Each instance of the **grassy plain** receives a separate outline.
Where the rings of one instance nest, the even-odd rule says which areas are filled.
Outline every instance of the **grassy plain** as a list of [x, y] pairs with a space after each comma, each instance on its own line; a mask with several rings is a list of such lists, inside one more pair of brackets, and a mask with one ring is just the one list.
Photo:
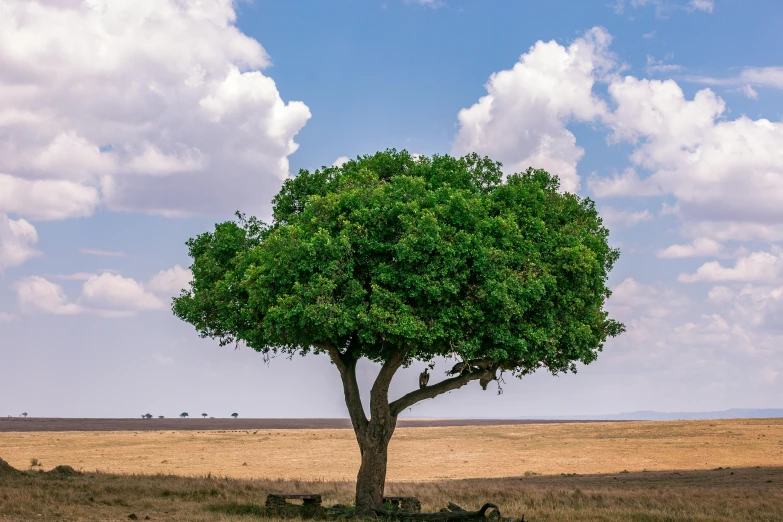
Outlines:
[[[527, 521], [783, 521], [783, 419], [536, 425], [398, 429], [390, 448], [389, 493], [417, 495], [426, 510], [437, 510], [450, 500], [473, 510], [488, 500], [499, 504], [505, 517], [526, 515]], [[0, 456], [19, 469], [28, 469], [31, 457], [41, 460], [44, 470], [63, 463], [91, 473], [65, 479], [38, 472], [0, 476], [0, 520], [126, 520], [130, 512], [154, 520], [249, 520], [235, 511], [253, 513], [253, 505], [263, 505], [266, 494], [273, 491], [323, 492], [325, 504], [350, 502], [359, 455], [351, 432], [347, 430], [281, 430], [277, 431], [0, 433]]]
[[[783, 466], [783, 419], [739, 419], [741, 420], [484, 426], [397, 429], [391, 443], [388, 475], [389, 481], [400, 481], [514, 477], [534, 473], [543, 475], [616, 473], [621, 471], [692, 470], [726, 467]], [[38, 458], [47, 470], [59, 464], [68, 464], [80, 470], [114, 473], [173, 474], [185, 476], [202, 476], [208, 474], [238, 478], [353, 480], [359, 465], [359, 452], [352, 430], [277, 430], [269, 431], [184, 431], [0, 433], [0, 457], [16, 468], [27, 468], [31, 458]]]

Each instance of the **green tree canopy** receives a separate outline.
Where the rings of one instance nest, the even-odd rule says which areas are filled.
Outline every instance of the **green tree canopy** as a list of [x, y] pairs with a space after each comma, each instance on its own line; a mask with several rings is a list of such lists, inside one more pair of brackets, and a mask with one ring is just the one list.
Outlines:
[[[328, 353], [342, 376], [347, 405], [364, 456], [358, 482], [362, 483], [364, 467], [386, 467], [385, 450], [398, 414], [415, 403], [478, 380], [484, 388], [504, 370], [521, 377], [542, 367], [553, 373], [576, 371], [576, 363], [592, 363], [608, 338], [622, 333], [623, 325], [609, 318], [602, 306], [611, 291], [606, 287], [607, 276], [620, 253], [608, 245], [608, 234], [591, 200], [558, 191], [558, 178], [540, 169], [503, 177], [500, 164], [474, 154], [458, 159], [447, 155], [415, 158], [404, 151], [389, 150], [312, 172], [304, 170], [286, 182], [274, 201], [274, 220], [268, 225], [240, 214], [237, 222], [225, 222], [187, 242], [193, 262], [191, 288], [174, 300], [174, 314], [195, 326], [201, 335], [218, 339], [222, 345], [241, 342], [262, 353]], [[414, 361], [432, 362], [436, 357], [455, 357], [460, 361], [444, 380], [413, 391], [389, 403], [387, 395], [393, 373]], [[355, 362], [364, 357], [383, 365], [371, 393], [370, 420], [364, 415], [355, 380]], [[364, 498], [357, 484], [357, 510], [379, 505], [377, 487]], [[383, 446], [383, 458], [370, 455], [378, 445]]]

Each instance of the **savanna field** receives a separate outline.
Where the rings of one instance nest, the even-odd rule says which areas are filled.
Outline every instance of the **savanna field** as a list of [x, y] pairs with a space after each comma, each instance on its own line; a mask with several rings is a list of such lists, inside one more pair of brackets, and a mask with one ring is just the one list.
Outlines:
[[[737, 420], [398, 428], [390, 445], [387, 494], [419, 496], [424, 511], [437, 511], [450, 501], [475, 510], [487, 501], [500, 505], [503, 516], [525, 516], [525, 520], [568, 521], [783, 521], [783, 419], [741, 419]], [[127, 520], [130, 513], [151, 520], [251, 520], [260, 516], [268, 492], [312, 492], [324, 494], [324, 505], [351, 502], [359, 455], [353, 432], [345, 429], [282, 430], [126, 431], [104, 432], [0, 432], [0, 457], [25, 474], [0, 470], [0, 520]], [[70, 465], [82, 474], [72, 476], [49, 471], [57, 465]]]

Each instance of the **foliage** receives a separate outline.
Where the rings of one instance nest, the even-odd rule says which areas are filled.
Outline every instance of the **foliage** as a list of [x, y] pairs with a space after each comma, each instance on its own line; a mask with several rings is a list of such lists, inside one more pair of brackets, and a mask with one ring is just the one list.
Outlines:
[[221, 345], [241, 342], [262, 353], [306, 354], [330, 345], [357, 359], [363, 357], [382, 362], [402, 353], [406, 365], [415, 360], [428, 362], [439, 356], [456, 356], [464, 360], [482, 360], [494, 368], [524, 375], [542, 367], [553, 373], [576, 371], [576, 364], [593, 362], [607, 338], [625, 330], [601, 309], [610, 292], [605, 281], [620, 252], [608, 246], [608, 234], [591, 200], [558, 191], [559, 180], [545, 171], [532, 169], [503, 178], [499, 164], [475, 154], [459, 159], [448, 156], [413, 157], [404, 151], [389, 150], [314, 172], [302, 170], [297, 177], [287, 180], [274, 201], [274, 219], [271, 226], [239, 214], [237, 222], [225, 222], [187, 242], [193, 262], [191, 288], [174, 300], [173, 312], [196, 327], [202, 336], [219, 339]]

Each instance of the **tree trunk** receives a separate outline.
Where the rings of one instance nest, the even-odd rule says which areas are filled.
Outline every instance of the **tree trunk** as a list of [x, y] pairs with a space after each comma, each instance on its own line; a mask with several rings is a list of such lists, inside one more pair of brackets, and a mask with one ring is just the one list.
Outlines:
[[360, 438], [359, 442], [361, 454], [361, 465], [357, 477], [355, 503], [357, 516], [362, 516], [373, 514], [375, 510], [383, 508], [383, 500], [387, 467], [388, 446], [391, 432], [385, 437], [383, 433], [378, 437], [369, 436]]
[[396, 425], [396, 417], [385, 415], [370, 419], [363, 433], [357, 433], [357, 440], [360, 446], [361, 458], [361, 465], [357, 478], [355, 503], [357, 516], [362, 516], [374, 514], [375, 510], [383, 508], [383, 500], [387, 466], [388, 446]]

